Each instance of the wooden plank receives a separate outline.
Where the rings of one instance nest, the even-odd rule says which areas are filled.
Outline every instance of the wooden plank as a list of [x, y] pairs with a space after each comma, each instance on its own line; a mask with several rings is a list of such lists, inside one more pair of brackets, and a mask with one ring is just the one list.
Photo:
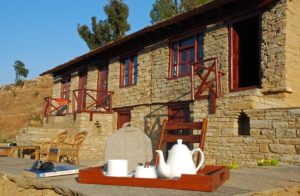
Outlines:
[[174, 130], [189, 129], [201, 129], [202, 125], [202, 123], [200, 122], [194, 122], [182, 123], [178, 122], [174, 123], [169, 122], [168, 124], [167, 122], [165, 129], [168, 130]]
[[165, 134], [163, 138], [163, 142], [176, 142], [179, 137], [184, 141], [182, 142], [194, 143], [198, 143], [200, 141], [201, 135], [179, 135]]

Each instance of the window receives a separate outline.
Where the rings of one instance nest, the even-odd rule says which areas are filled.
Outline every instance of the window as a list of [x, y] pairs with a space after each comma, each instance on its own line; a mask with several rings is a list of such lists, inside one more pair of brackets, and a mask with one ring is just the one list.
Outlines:
[[132, 55], [134, 56], [131, 56], [124, 58], [121, 59], [121, 73], [120, 82], [120, 86], [123, 87], [129, 86], [137, 84], [138, 76], [138, 60], [137, 55]]
[[230, 75], [231, 73], [230, 88], [232, 90], [237, 90], [245, 88], [256, 87], [260, 86], [260, 65], [259, 61], [260, 57], [260, 43], [259, 16], [255, 16], [233, 24], [230, 28], [230, 34], [231, 54], [231, 66]]
[[70, 96], [70, 84], [71, 80], [70, 76], [66, 76], [68, 77], [64, 77], [61, 81], [61, 98], [69, 100]]
[[203, 59], [203, 34], [199, 34], [199, 35], [192, 36], [178, 41], [173, 42], [171, 45], [171, 53], [170, 78], [175, 78], [185, 76], [187, 76], [191, 74], [191, 65], [195, 62]]

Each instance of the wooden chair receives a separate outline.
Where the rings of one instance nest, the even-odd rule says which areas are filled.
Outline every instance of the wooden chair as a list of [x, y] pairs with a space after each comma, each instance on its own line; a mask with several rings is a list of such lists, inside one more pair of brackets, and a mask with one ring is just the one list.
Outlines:
[[70, 163], [74, 163], [77, 165], [79, 165], [79, 151], [86, 136], [88, 132], [87, 131], [84, 131], [77, 133], [72, 137], [69, 138], [69, 140], [67, 140], [61, 144], [60, 148], [58, 150], [57, 160], [59, 161], [63, 159]]
[[[168, 120], [164, 120], [161, 129], [161, 131], [158, 143], [158, 150], [162, 150], [163, 143], [172, 143], [177, 141], [177, 139], [181, 139], [184, 141], [182, 142], [191, 143], [199, 143], [199, 147], [203, 150], [204, 150], [205, 139], [207, 128], [207, 120], [205, 117], [202, 122], [189, 122], [185, 123], [179, 122], [168, 122]], [[193, 133], [189, 135], [179, 135], [173, 134], [179, 131], [180, 130], [193, 130]], [[154, 161], [155, 165], [159, 164], [158, 163], [158, 155], [156, 154]], [[195, 130], [200, 130], [200, 133], [195, 134]], [[200, 158], [198, 154], [197, 161], [198, 162]]]
[[62, 143], [64, 142], [67, 137], [68, 132], [67, 131], [63, 131], [55, 136], [54, 138], [47, 142], [37, 142], [33, 144], [36, 145], [40, 147], [40, 154], [41, 158], [43, 157], [47, 157], [49, 152], [50, 148], [59, 148]]

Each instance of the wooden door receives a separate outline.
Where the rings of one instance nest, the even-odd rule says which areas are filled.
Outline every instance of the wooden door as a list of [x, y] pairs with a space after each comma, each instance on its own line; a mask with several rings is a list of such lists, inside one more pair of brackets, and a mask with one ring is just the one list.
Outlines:
[[118, 129], [122, 127], [124, 123], [129, 122], [130, 122], [131, 118], [131, 114], [130, 110], [123, 110], [125, 111], [120, 111], [118, 112], [117, 127]]
[[85, 70], [79, 73], [79, 77], [78, 94], [78, 103], [77, 107], [79, 111], [81, 111], [85, 109], [86, 105], [86, 95], [87, 79], [87, 71]]
[[97, 93], [97, 104], [98, 104], [103, 107], [107, 106], [107, 101], [106, 97], [108, 88], [108, 67], [107, 65], [105, 66], [101, 66], [98, 71], [98, 76]]
[[231, 69], [231, 89], [235, 89], [239, 87], [239, 37], [238, 32], [234, 29], [236, 28], [231, 27], [230, 29], [231, 39], [231, 62], [232, 60]]
[[70, 84], [71, 80], [70, 76], [66, 76], [68, 77], [64, 77], [62, 80], [61, 85], [61, 97], [62, 99], [66, 99], [69, 100], [70, 98]]

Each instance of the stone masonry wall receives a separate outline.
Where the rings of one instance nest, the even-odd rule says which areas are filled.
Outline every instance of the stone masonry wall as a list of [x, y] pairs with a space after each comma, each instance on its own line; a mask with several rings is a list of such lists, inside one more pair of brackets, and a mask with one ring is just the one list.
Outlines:
[[293, 163], [300, 164], [300, 108], [277, 108], [279, 109], [243, 110], [250, 118], [250, 136], [238, 136], [238, 117], [241, 110], [236, 110], [229, 113], [225, 111], [221, 114], [221, 117], [215, 116], [209, 116], [207, 137], [205, 147], [206, 164], [229, 164], [235, 162], [241, 165], [255, 166], [257, 160], [266, 159], [275, 159], [281, 162]]
[[285, 63], [285, 47], [284, 47], [286, 40], [286, 4], [285, 0], [280, 0], [277, 4], [273, 6], [270, 10], [263, 13], [262, 18], [261, 30], [262, 34], [261, 53], [261, 58], [262, 80], [262, 87], [264, 91], [273, 91], [282, 90], [286, 89], [286, 83], [285, 70], [286, 72]]
[[293, 93], [288, 96], [288, 101], [290, 106], [295, 106], [295, 102], [299, 106], [300, 94], [299, 78], [300, 72], [300, 60], [299, 56], [300, 52], [300, 25], [299, 21], [300, 15], [300, 1], [294, 0], [288, 0], [287, 3], [286, 33], [286, 43], [285, 47], [286, 59], [286, 68], [287, 70], [286, 75], [287, 81], [287, 85]]

